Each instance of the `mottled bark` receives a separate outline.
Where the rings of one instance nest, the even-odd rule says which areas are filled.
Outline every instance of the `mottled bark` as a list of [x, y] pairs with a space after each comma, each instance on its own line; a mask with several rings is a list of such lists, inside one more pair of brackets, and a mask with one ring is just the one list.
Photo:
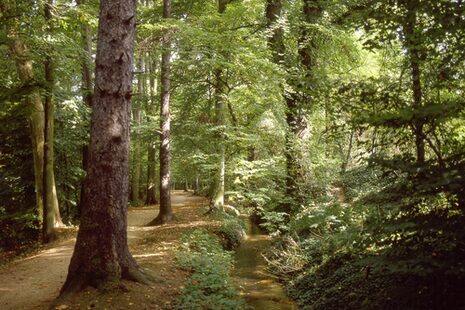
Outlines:
[[225, 130], [225, 117], [224, 90], [224, 84], [222, 80], [223, 73], [221, 69], [217, 69], [215, 75], [216, 79], [215, 90], [215, 125], [221, 128], [217, 134], [217, 145], [218, 165], [216, 175], [215, 174], [213, 189], [214, 187], [214, 193], [212, 199], [212, 203], [215, 208], [222, 209], [224, 205], [225, 181], [225, 136], [223, 131]]
[[[170, 174], [170, 163], [171, 159], [170, 148], [170, 125], [171, 119], [170, 110], [171, 64], [171, 35], [168, 30], [163, 36], [162, 41], [163, 47], [161, 69], [161, 96], [160, 119], [160, 125], [161, 129], [160, 142], [160, 204], [159, 213], [155, 219], [147, 225], [160, 225], [172, 221], [174, 217], [171, 204], [170, 187], [171, 183]], [[164, 19], [169, 19], [171, 16], [171, 0], [164, 0], [163, 13]]]
[[131, 92], [136, 0], [101, 0], [100, 7], [95, 83], [89, 150], [88, 172], [85, 182], [85, 192], [78, 235], [67, 278], [62, 290], [62, 294], [79, 290], [88, 285], [100, 287], [114, 286], [123, 278], [147, 283], [147, 279], [128, 250], [127, 235], [128, 163], [129, 132], [131, 104]]
[[[215, 70], [215, 90], [214, 94], [215, 98], [215, 125], [219, 127], [220, 129], [217, 135], [217, 145], [218, 165], [217, 170], [212, 187], [214, 190], [212, 198], [212, 206], [219, 209], [223, 209], [224, 205], [225, 181], [225, 151], [226, 153], [224, 127], [226, 123], [225, 112], [226, 105], [224, 101], [225, 91], [225, 85], [223, 79], [223, 70], [221, 67]], [[230, 0], [218, 0], [218, 14], [224, 14]]]

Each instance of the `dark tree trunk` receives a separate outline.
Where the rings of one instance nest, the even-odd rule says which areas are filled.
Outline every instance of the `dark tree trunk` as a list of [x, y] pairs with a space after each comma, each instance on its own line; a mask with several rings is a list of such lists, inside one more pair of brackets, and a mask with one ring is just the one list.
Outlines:
[[[305, 116], [307, 110], [311, 104], [311, 96], [309, 87], [301, 85], [310, 85], [314, 82], [313, 73], [315, 62], [312, 49], [316, 48], [312, 40], [312, 35], [308, 32], [306, 27], [303, 27], [299, 40], [299, 51], [300, 61], [305, 69], [304, 82], [288, 77], [287, 84], [294, 88], [294, 91], [288, 92], [283, 91], [286, 102], [286, 120], [288, 127], [286, 133], [285, 152], [287, 174], [286, 179], [286, 193], [291, 202], [281, 206], [282, 211], [291, 212], [293, 205], [296, 205], [306, 198], [300, 194], [299, 188], [305, 183], [308, 168], [302, 165], [301, 161], [309, 156], [303, 144], [308, 137], [308, 124]], [[267, 25], [272, 31], [267, 43], [273, 52], [273, 61], [278, 65], [285, 66], [285, 58], [286, 48], [284, 42], [283, 29], [277, 24], [282, 15], [282, 0], [268, 0], [266, 6], [266, 11]], [[311, 0], [304, 0], [302, 13], [305, 23], [315, 23], [322, 14], [322, 10], [317, 1]]]
[[[289, 198], [292, 199], [297, 196], [298, 180], [298, 169], [294, 151], [295, 147], [295, 134], [297, 130], [297, 125], [299, 122], [297, 118], [298, 114], [297, 106], [298, 102], [295, 93], [285, 93], [284, 88], [283, 90], [284, 96], [286, 100], [286, 122], [288, 125], [285, 138], [285, 152], [287, 174], [286, 179], [286, 193]], [[277, 65], [284, 66], [285, 64], [285, 59], [284, 57], [286, 50], [284, 43], [283, 30], [278, 24], [278, 22], [282, 15], [282, 4], [281, 0], [268, 0], [266, 6], [266, 11], [267, 25], [272, 31], [271, 35], [268, 40], [268, 44], [273, 54], [273, 60]], [[290, 211], [291, 207], [288, 203], [285, 205], [281, 206], [282, 211]]]
[[[83, 23], [81, 27], [81, 46], [84, 52], [81, 59], [81, 69], [82, 79], [81, 88], [85, 103], [90, 107], [92, 106], [93, 87], [92, 82], [92, 32], [90, 26], [84, 23]], [[87, 0], [76, 0], [77, 4], [80, 5], [84, 4]]]
[[[82, 147], [81, 153], [82, 159], [82, 168], [86, 173], [86, 175], [88, 171], [89, 153], [89, 145], [87, 144]], [[80, 199], [77, 208], [78, 217], [80, 218], [84, 200], [85, 192], [85, 186], [84, 188], [85, 182], [85, 177], [81, 182]]]
[[[82, 24], [81, 31], [81, 46], [84, 53], [81, 59], [81, 76], [82, 74], [81, 88], [84, 101], [88, 107], [92, 107], [93, 95], [92, 70], [91, 71], [92, 63], [91, 65], [92, 45], [92, 32], [89, 25], [85, 24]], [[84, 145], [82, 149], [82, 166], [83, 170], [87, 173], [88, 161], [88, 145]], [[81, 185], [80, 195], [78, 209], [78, 217], [81, 214], [82, 204], [84, 200], [84, 180], [82, 180]], [[77, 4], [81, 5], [85, 3], [85, 0], [76, 0]]]
[[149, 142], [148, 149], [148, 153], [147, 176], [147, 181], [146, 198], [145, 205], [153, 205], [158, 203], [156, 196], [156, 179], [155, 175], [156, 173], [155, 169], [156, 157], [156, 148], [154, 142]]
[[85, 191], [80, 226], [74, 251], [69, 268], [68, 276], [62, 290], [62, 294], [79, 290], [88, 285], [100, 287], [113, 287], [123, 278], [131, 280], [147, 282], [128, 249], [127, 240], [128, 159], [129, 131], [131, 104], [131, 90], [136, 0], [101, 0], [100, 9], [96, 65], [96, 75], [90, 136], [88, 172], [85, 182]]
[[[161, 70], [161, 105], [160, 122], [161, 132], [160, 155], [160, 206], [159, 213], [155, 219], [148, 224], [150, 226], [164, 224], [173, 220], [174, 216], [171, 204], [170, 187], [171, 183], [170, 176], [170, 161], [171, 157], [170, 150], [170, 123], [171, 119], [170, 114], [170, 96], [171, 74], [171, 35], [168, 31], [163, 37], [163, 48]], [[163, 16], [166, 20], [171, 17], [171, 0], [164, 0]]]
[[[420, 38], [418, 38], [417, 29], [417, 13], [418, 1], [408, 1], [407, 8], [407, 21], [404, 27], [405, 41], [406, 48], [408, 52], [412, 83], [411, 87], [413, 94], [413, 108], [418, 109], [422, 107], [422, 91], [421, 80], [420, 57], [420, 52], [418, 43]], [[412, 125], [412, 130], [415, 137], [415, 141], [417, 160], [418, 163], [424, 163], [425, 159], [425, 136], [424, 129], [425, 121], [421, 119], [416, 119]]]
[[277, 25], [277, 21], [278, 21], [282, 14], [282, 0], [268, 0], [266, 4], [266, 16], [267, 24], [268, 28], [272, 29], [272, 33], [268, 40], [269, 46], [273, 54], [273, 59], [274, 63], [284, 65], [284, 58], [285, 48], [284, 41], [283, 37], [284, 33], [283, 29]]

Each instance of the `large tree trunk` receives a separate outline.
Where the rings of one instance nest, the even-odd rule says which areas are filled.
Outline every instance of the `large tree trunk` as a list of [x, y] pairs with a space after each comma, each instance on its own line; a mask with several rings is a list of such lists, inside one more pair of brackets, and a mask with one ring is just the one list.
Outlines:
[[[296, 135], [298, 131], [299, 118], [298, 101], [296, 94], [293, 92], [287, 94], [283, 88], [283, 94], [286, 101], [286, 122], [288, 126], [285, 137], [285, 147], [284, 152], [286, 160], [286, 193], [289, 199], [293, 200], [297, 196], [299, 181], [299, 172], [295, 150], [296, 148]], [[278, 65], [285, 66], [285, 59], [284, 57], [286, 50], [284, 43], [283, 30], [279, 24], [279, 20], [282, 16], [282, 4], [281, 0], [268, 0], [266, 6], [266, 15], [268, 28], [271, 29], [271, 34], [268, 40], [268, 44], [273, 54], [273, 61]], [[291, 208], [291, 204], [286, 204], [281, 207], [282, 211], [288, 212]]]
[[136, 0], [101, 0], [100, 8], [96, 63], [96, 74], [90, 137], [88, 172], [85, 182], [85, 191], [80, 226], [74, 251], [69, 268], [68, 276], [62, 290], [62, 294], [79, 290], [88, 285], [103, 287], [118, 285], [119, 280], [123, 278], [131, 280], [147, 282], [128, 249], [127, 237], [128, 167], [129, 127], [130, 123], [132, 70], [134, 41]]
[[[282, 206], [283, 211], [291, 212], [294, 205], [298, 205], [306, 198], [300, 189], [304, 185], [308, 175], [306, 164], [306, 160], [309, 156], [306, 144], [309, 134], [308, 124], [306, 118], [306, 111], [311, 105], [311, 94], [310, 87], [304, 87], [302, 90], [302, 85], [312, 85], [315, 81], [313, 77], [313, 73], [315, 64], [314, 53], [315, 45], [310, 34], [304, 25], [301, 31], [298, 54], [299, 54], [301, 63], [305, 69], [304, 82], [302, 83], [301, 79], [295, 80], [291, 78], [287, 78], [287, 84], [294, 90], [290, 92], [283, 91], [286, 104], [286, 120], [288, 127], [286, 134], [285, 152], [287, 176], [286, 179], [286, 193], [291, 203], [287, 203]], [[273, 60], [277, 65], [285, 66], [285, 58], [286, 48], [284, 43], [283, 30], [278, 21], [282, 15], [282, 4], [281, 0], [267, 0], [266, 11], [267, 24], [271, 32], [268, 43], [273, 53]], [[303, 18], [306, 23], [315, 23], [322, 14], [322, 10], [318, 2], [314, 0], [303, 0]]]
[[[171, 74], [171, 35], [168, 30], [164, 35], [162, 41], [163, 48], [161, 70], [161, 97], [160, 120], [161, 133], [160, 138], [161, 139], [160, 146], [160, 204], [159, 213], [155, 219], [147, 225], [159, 225], [167, 223], [174, 219], [171, 203], [170, 188], [171, 183], [170, 176], [170, 162], [171, 158], [170, 149], [170, 123], [171, 119], [170, 114], [170, 96]], [[171, 0], [164, 0], [163, 17], [166, 19], [170, 18], [171, 14]]]

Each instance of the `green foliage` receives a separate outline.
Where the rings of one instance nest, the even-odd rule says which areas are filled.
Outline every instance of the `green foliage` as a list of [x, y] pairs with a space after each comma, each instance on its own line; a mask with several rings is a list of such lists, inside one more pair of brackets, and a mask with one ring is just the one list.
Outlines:
[[221, 226], [213, 232], [220, 238], [220, 241], [224, 249], [228, 250], [232, 250], [239, 246], [241, 242], [245, 235], [245, 225], [244, 221], [240, 218], [236, 216], [225, 213], [218, 213], [220, 214], [215, 214], [215, 218], [222, 222]]
[[231, 253], [224, 251], [218, 239], [206, 230], [197, 229], [187, 234], [184, 234], [181, 240], [181, 247], [176, 257], [178, 263], [181, 268], [188, 270], [192, 273], [186, 283], [181, 296], [178, 301], [177, 309], [244, 309], [246, 304], [239, 298], [239, 294], [233, 284], [230, 276], [230, 272], [233, 266], [233, 260]]
[[26, 245], [30, 245], [38, 240], [40, 231], [40, 227], [38, 218], [35, 214], [34, 210], [27, 210], [11, 214], [5, 214], [4, 209], [0, 214], [0, 225], [2, 229], [0, 236], [0, 249], [13, 250], [17, 250]]
[[460, 309], [464, 307], [464, 301], [461, 297], [464, 280], [441, 272], [422, 275], [415, 272], [372, 271], [369, 267], [359, 264], [360, 258], [348, 255], [339, 255], [331, 258], [315, 270], [304, 273], [293, 281], [289, 291], [290, 295], [298, 301], [302, 309], [398, 309]]

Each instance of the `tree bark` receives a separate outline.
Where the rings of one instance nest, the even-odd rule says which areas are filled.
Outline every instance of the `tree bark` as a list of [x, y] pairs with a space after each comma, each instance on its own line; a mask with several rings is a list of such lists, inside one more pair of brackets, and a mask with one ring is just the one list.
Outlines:
[[[156, 166], [156, 151], [155, 136], [151, 136], [149, 140], [148, 145], [147, 179], [146, 198], [145, 205], [153, 205], [158, 203], [157, 198]], [[157, 79], [155, 79], [155, 75], [157, 71], [155, 63], [152, 59], [149, 63], [149, 79], [150, 106], [148, 106], [146, 110], [148, 115], [154, 115], [154, 113], [150, 113], [156, 108], [155, 100], [157, 88]], [[147, 121], [150, 122], [152, 118], [148, 117]]]
[[[140, 200], [140, 189], [141, 167], [141, 147], [140, 138], [141, 112], [142, 101], [145, 96], [145, 87], [144, 78], [142, 77], [143, 73], [140, 73], [138, 77], [137, 86], [137, 90], [139, 99], [133, 110], [134, 123], [136, 127], [132, 138], [133, 152], [133, 169], [131, 189], [132, 194], [131, 195], [132, 201], [137, 202]], [[144, 72], [144, 66], [142, 56], [138, 65], [140, 72]]]
[[[36, 206], [39, 222], [43, 224], [43, 175], [44, 159], [43, 155], [44, 147], [44, 108], [39, 90], [35, 87], [31, 89], [25, 100], [28, 111], [28, 121], [30, 129], [34, 167], [34, 178], [36, 202]], [[20, 81], [23, 86], [34, 85], [35, 79], [32, 60], [29, 58], [27, 46], [19, 35], [15, 26], [5, 22], [5, 28], [8, 38], [8, 46], [14, 60], [17, 73]], [[4, 16], [14, 15], [8, 2], [2, 2], [0, 5], [0, 11]]]
[[[421, 79], [420, 56], [420, 51], [418, 45], [419, 39], [417, 33], [417, 13], [418, 1], [407, 1], [407, 21], [404, 26], [405, 42], [406, 48], [408, 52], [409, 62], [412, 82], [411, 89], [413, 93], [413, 108], [418, 109], [422, 107], [422, 92]], [[417, 118], [412, 125], [412, 130], [415, 137], [415, 143], [417, 159], [417, 163], [424, 163], [425, 159], [425, 136], [424, 129], [425, 121]]]
[[198, 173], [196, 172], [194, 183], [194, 195], [199, 195], [200, 193], [200, 185]]
[[[298, 52], [301, 63], [305, 69], [304, 79], [293, 79], [288, 77], [286, 82], [293, 91], [287, 92], [283, 89], [283, 92], [286, 103], [286, 121], [288, 128], [286, 132], [285, 152], [287, 174], [286, 179], [286, 193], [290, 202], [285, 204], [281, 207], [282, 211], [288, 212], [292, 212], [293, 206], [297, 205], [307, 198], [301, 193], [300, 189], [306, 181], [307, 169], [302, 163], [308, 156], [304, 142], [308, 139], [309, 131], [306, 115], [306, 110], [311, 104], [310, 86], [314, 81], [313, 73], [315, 62], [312, 49], [316, 48], [312, 41], [311, 37], [304, 24], [299, 40], [299, 47]], [[284, 43], [283, 30], [278, 22], [282, 15], [282, 4], [281, 0], [268, 0], [266, 6], [266, 11], [267, 25], [271, 32], [268, 40], [268, 44], [272, 51], [273, 55], [273, 61], [285, 69], [285, 58], [286, 48]], [[303, 18], [306, 23], [315, 23], [322, 14], [322, 9], [316, 0], [303, 0]]]
[[279, 26], [278, 22], [281, 17], [282, 13], [282, 0], [267, 0], [266, 5], [266, 11], [265, 13], [267, 22], [267, 26], [271, 33], [268, 38], [268, 44], [270, 48], [273, 55], [273, 62], [279, 65], [284, 65], [284, 55], [285, 51], [284, 38], [283, 39], [284, 32], [283, 27]]
[[[81, 66], [81, 73], [82, 77], [81, 86], [82, 94], [84, 101], [89, 108], [93, 107], [92, 106], [93, 97], [92, 66], [91, 62], [92, 58], [92, 33], [91, 29], [88, 25], [83, 23], [81, 27], [81, 45], [82, 49]], [[88, 159], [88, 150], [89, 146], [87, 144], [82, 147], [82, 167], [87, 175]], [[84, 180], [82, 180], [81, 185], [80, 196], [78, 208], [78, 215], [80, 216], [83, 200], [84, 202]], [[85, 0], [76, 0], [77, 4], [81, 5], [85, 4]]]
[[221, 132], [218, 132], [217, 135], [218, 169], [214, 181], [214, 194], [212, 198], [212, 203], [215, 208], [219, 209], [223, 209], [224, 205], [225, 179], [225, 136], [223, 131], [225, 130], [225, 117], [224, 90], [224, 85], [222, 79], [222, 73], [223, 73], [221, 69], [217, 69], [215, 75], [216, 79], [215, 92], [215, 125], [219, 127]]
[[129, 128], [130, 124], [132, 71], [134, 42], [136, 0], [101, 0], [100, 5], [99, 24], [96, 63], [96, 73], [89, 150], [88, 173], [85, 182], [85, 191], [80, 226], [74, 251], [69, 268], [68, 276], [61, 292], [61, 295], [83, 289], [87, 285], [106, 288], [117, 286], [121, 278], [148, 283], [147, 279], [128, 250], [127, 239], [128, 167]]
[[[44, 65], [46, 88], [44, 104], [44, 166], [43, 181], [44, 191], [43, 196], [44, 211], [43, 234], [43, 241], [47, 243], [57, 238], [55, 226], [63, 225], [60, 214], [55, 184], [54, 171], [54, 104], [53, 99], [55, 79], [54, 76], [54, 64], [52, 60], [51, 52], [49, 48]], [[51, 10], [53, 4], [53, 0], [49, 0], [45, 3], [44, 10], [44, 14], [48, 27], [47, 31], [51, 36], [53, 33], [53, 24]]]
[[[224, 204], [225, 182], [225, 151], [226, 153], [224, 127], [226, 123], [225, 120], [225, 114], [224, 89], [223, 72], [222, 68], [215, 69], [215, 125], [221, 128], [217, 134], [217, 139], [218, 169], [213, 183], [214, 193], [212, 199], [212, 203], [213, 207], [223, 210]], [[230, 0], [218, 0], [218, 14], [224, 14]]]
[[[160, 125], [161, 129], [160, 142], [160, 204], [159, 213], [155, 219], [148, 224], [150, 226], [164, 224], [174, 220], [174, 216], [171, 204], [170, 187], [171, 183], [170, 174], [170, 162], [171, 158], [170, 149], [170, 123], [171, 119], [170, 112], [170, 97], [171, 75], [171, 35], [168, 30], [163, 36], [162, 41], [163, 47], [161, 69], [161, 96], [160, 119]], [[171, 18], [171, 0], [163, 0], [163, 16], [165, 20]]]
[[[87, 106], [91, 107], [92, 105], [93, 88], [92, 77], [92, 33], [91, 29], [89, 25], [84, 22], [81, 27], [81, 45], [82, 49], [81, 66], [81, 70], [82, 78], [81, 87], [84, 100]], [[86, 0], [78, 0], [75, 2], [79, 5], [84, 5]]]

